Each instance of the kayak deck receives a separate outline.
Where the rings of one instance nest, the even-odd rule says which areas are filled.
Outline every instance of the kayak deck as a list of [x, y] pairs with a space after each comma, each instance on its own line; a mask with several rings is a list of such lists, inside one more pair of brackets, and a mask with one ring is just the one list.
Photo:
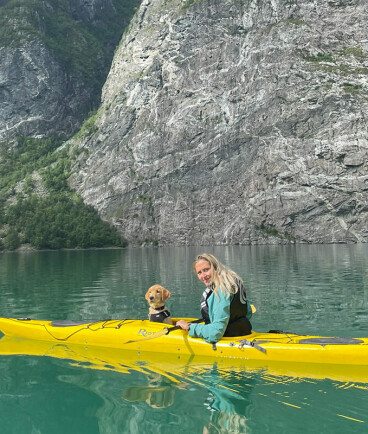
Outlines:
[[[175, 355], [204, 356], [216, 358], [230, 358], [247, 360], [300, 362], [305, 363], [324, 363], [344, 365], [368, 365], [368, 338], [346, 338], [298, 335], [291, 333], [263, 333], [253, 332], [246, 336], [231, 338], [223, 338], [215, 345], [207, 343], [201, 339], [189, 337], [186, 331], [179, 329], [164, 334], [171, 327], [166, 324], [134, 319], [91, 321], [41, 321], [28, 319], [0, 318], [0, 329], [5, 335], [43, 341], [47, 341], [70, 344], [78, 344], [87, 347], [93, 346], [160, 353], [167, 353]], [[162, 335], [156, 337], [157, 333]]]

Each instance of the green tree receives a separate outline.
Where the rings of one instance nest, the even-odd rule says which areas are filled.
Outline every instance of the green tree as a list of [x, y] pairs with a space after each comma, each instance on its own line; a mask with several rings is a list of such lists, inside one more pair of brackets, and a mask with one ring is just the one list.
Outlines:
[[18, 232], [13, 229], [11, 229], [6, 236], [4, 240], [4, 248], [8, 250], [13, 250], [17, 249], [20, 245], [20, 239], [18, 233]]

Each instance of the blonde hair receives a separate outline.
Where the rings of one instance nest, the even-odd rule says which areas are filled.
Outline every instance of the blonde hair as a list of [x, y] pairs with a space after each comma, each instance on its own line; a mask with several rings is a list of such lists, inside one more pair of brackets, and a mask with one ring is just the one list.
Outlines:
[[194, 271], [196, 272], [195, 265], [201, 260], [205, 260], [210, 264], [212, 280], [212, 283], [215, 294], [218, 294], [219, 287], [221, 287], [221, 290], [228, 295], [238, 293], [238, 282], [240, 285], [244, 285], [243, 280], [233, 271], [228, 268], [220, 262], [212, 255], [208, 253], [204, 253], [196, 256], [193, 266]]

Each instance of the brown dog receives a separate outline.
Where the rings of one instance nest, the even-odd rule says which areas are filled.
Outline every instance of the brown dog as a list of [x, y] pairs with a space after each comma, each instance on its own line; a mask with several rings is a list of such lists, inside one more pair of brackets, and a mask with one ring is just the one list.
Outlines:
[[146, 293], [145, 297], [149, 305], [149, 320], [155, 322], [163, 322], [169, 324], [174, 324], [170, 317], [170, 313], [165, 306], [165, 302], [171, 295], [170, 291], [160, 285], [157, 284], [150, 287]]

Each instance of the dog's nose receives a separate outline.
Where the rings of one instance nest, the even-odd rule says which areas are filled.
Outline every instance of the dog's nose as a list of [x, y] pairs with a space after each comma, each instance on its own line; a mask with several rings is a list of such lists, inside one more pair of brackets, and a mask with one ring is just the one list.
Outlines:
[[153, 298], [155, 297], [151, 295], [149, 298], [151, 300], [155, 299]]

